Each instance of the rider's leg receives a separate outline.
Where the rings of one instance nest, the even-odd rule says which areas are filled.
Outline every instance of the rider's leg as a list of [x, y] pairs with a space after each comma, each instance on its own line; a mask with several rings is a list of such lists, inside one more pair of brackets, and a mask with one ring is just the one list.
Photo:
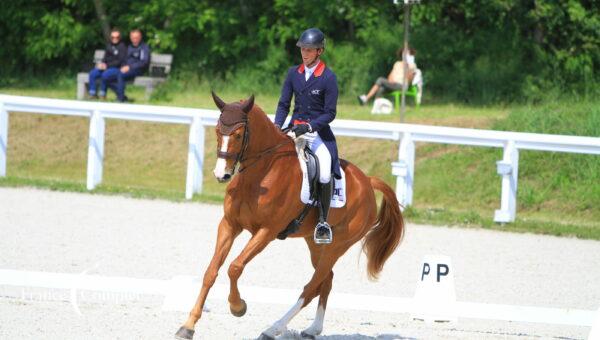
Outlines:
[[331, 228], [327, 221], [331, 198], [333, 189], [333, 185], [331, 175], [331, 156], [327, 148], [319, 136], [317, 135], [310, 146], [313, 151], [317, 156], [319, 160], [320, 176], [319, 175], [320, 188], [319, 192], [320, 210], [320, 215], [319, 222], [316, 227], [315, 234], [315, 241], [319, 243], [330, 243], [332, 239], [332, 235]]
[[327, 223], [328, 214], [333, 190], [333, 181], [330, 181], [326, 183], [320, 183], [320, 193], [321, 211], [320, 218], [319, 222], [323, 223]]
[[319, 182], [323, 184], [325, 183], [329, 183], [331, 178], [331, 166], [332, 160], [329, 151], [326, 146], [318, 135], [317, 135], [314, 140], [310, 146], [312, 151], [315, 153], [319, 160]]

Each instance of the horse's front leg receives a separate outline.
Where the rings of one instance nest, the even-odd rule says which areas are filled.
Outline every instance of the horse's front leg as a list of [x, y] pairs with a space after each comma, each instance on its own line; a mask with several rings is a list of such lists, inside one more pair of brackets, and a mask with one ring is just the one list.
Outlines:
[[217, 240], [213, 257], [205, 273], [201, 290], [194, 306], [191, 311], [187, 320], [175, 335], [175, 339], [193, 339], [194, 327], [201, 316], [205, 301], [210, 289], [214, 284], [218, 274], [219, 269], [225, 260], [230, 250], [234, 240], [240, 233], [242, 229], [232, 227], [224, 217], [219, 224]]
[[231, 313], [235, 316], [240, 317], [245, 314], [247, 307], [246, 302], [240, 297], [240, 293], [238, 287], [238, 280], [242, 273], [246, 264], [250, 261], [267, 246], [270, 242], [274, 240], [276, 235], [273, 231], [266, 228], [261, 228], [254, 234], [238, 257], [230, 264], [228, 272], [230, 279], [230, 293], [228, 299], [230, 306]]

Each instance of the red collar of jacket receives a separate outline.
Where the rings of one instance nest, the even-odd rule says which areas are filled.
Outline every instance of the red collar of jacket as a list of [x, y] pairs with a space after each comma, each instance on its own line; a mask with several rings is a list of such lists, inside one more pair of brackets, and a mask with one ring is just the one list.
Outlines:
[[[316, 68], [313, 74], [314, 74], [315, 77], [318, 77], [322, 75], [326, 66], [324, 62], [323, 61], [319, 61], [319, 63]], [[305, 69], [305, 65], [303, 64], [301, 64], [298, 68], [298, 73], [304, 73]]]

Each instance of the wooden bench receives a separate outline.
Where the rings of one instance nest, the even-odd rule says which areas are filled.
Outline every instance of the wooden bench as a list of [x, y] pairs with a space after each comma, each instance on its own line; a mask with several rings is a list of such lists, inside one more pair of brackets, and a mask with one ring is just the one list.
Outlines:
[[[170, 54], [151, 53], [149, 69], [146, 75], [135, 77], [133, 81], [128, 81], [127, 83], [137, 86], [141, 86], [146, 88], [145, 94], [147, 99], [149, 99], [156, 86], [166, 81], [168, 73], [170, 73], [173, 56]], [[77, 99], [83, 99], [88, 91], [89, 79], [89, 73], [80, 72], [77, 76]], [[94, 65], [102, 61], [105, 51], [103, 50], [96, 50], [94, 54]]]

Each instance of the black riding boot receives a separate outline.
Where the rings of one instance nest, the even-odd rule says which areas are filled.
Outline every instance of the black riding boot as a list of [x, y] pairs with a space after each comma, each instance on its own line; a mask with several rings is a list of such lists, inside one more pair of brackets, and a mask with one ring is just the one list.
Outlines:
[[333, 178], [327, 183], [319, 183], [320, 189], [319, 195], [320, 207], [320, 213], [319, 222], [316, 226], [314, 234], [314, 239], [315, 243], [320, 244], [328, 244], [332, 242], [332, 231], [330, 226], [327, 222], [328, 213], [329, 211], [333, 188]]

